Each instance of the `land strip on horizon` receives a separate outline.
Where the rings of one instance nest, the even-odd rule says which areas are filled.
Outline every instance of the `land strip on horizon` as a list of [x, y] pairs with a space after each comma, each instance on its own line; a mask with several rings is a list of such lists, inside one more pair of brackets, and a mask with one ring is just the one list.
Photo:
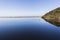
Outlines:
[[0, 18], [40, 18], [40, 16], [0, 16]]

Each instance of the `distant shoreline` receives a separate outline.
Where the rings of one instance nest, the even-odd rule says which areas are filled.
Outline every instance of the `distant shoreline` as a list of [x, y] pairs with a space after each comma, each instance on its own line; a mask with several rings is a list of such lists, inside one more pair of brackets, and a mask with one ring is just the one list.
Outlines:
[[0, 18], [40, 18], [40, 16], [0, 16]]

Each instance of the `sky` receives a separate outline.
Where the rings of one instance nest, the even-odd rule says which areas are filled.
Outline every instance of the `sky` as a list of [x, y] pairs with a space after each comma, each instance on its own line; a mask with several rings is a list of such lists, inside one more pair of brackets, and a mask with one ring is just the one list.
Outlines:
[[0, 0], [0, 16], [41, 16], [54, 9], [58, 7], [60, 7], [60, 0]]

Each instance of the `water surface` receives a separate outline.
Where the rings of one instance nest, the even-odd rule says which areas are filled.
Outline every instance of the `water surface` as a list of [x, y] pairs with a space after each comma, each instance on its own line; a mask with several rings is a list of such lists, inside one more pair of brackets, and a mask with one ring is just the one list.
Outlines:
[[0, 18], [0, 39], [3, 40], [26, 40], [24, 39], [29, 40], [60, 40], [60, 27], [57, 27], [45, 21], [41, 18], [40, 19], [38, 18]]

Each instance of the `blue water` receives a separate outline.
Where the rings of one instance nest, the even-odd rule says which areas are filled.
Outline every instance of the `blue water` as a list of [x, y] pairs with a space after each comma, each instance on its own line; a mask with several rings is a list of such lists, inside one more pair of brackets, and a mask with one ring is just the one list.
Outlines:
[[40, 19], [38, 18], [1, 18], [0, 21], [0, 40], [60, 40], [60, 27], [58, 27], [49, 23], [45, 21], [41, 18]]

